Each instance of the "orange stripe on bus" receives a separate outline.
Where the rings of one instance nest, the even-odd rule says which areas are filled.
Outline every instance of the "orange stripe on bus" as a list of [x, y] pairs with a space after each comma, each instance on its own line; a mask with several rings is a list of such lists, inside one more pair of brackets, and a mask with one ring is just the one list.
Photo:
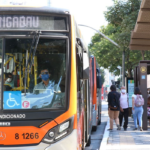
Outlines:
[[42, 124], [39, 126], [40, 128], [48, 123], [48, 121], [46, 121], [46, 122]]
[[63, 114], [55, 119], [55, 121], [59, 124], [63, 122], [69, 118], [74, 115], [74, 129], [77, 129], [77, 85], [76, 81], [77, 83], [76, 72], [76, 44], [75, 40], [76, 42], [75, 32], [74, 19], [72, 15], [71, 18], [71, 74], [70, 91], [70, 100], [69, 105], [70, 103], [68, 111]]

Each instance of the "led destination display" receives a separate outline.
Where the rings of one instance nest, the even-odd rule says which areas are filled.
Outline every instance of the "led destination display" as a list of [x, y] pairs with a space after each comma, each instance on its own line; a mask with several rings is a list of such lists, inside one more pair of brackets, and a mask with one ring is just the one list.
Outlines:
[[66, 18], [64, 17], [59, 17], [43, 16], [38, 16], [18, 15], [0, 15], [0, 29], [10, 29], [14, 30], [19, 29], [29, 29], [38, 30], [36, 29], [43, 30], [66, 30]]

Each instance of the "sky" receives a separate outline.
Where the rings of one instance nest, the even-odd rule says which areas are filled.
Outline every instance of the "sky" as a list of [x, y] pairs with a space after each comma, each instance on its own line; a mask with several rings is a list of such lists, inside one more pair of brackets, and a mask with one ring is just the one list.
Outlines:
[[[114, 5], [112, 0], [51, 0], [52, 7], [53, 6], [62, 7], [66, 8], [65, 7], [69, 8], [72, 13], [73, 13], [78, 24], [81, 24], [90, 26], [98, 30], [100, 29], [100, 26], [105, 25], [107, 25], [107, 22], [104, 17], [104, 11], [107, 11], [107, 7]], [[82, 33], [85, 41], [88, 45], [91, 41], [92, 36], [95, 34], [95, 31], [89, 28], [85, 27], [80, 27]]]
[[[107, 25], [107, 22], [104, 17], [104, 11], [107, 11], [107, 7], [111, 6], [113, 5], [113, 1], [111, 0], [0, 0], [0, 5], [4, 5], [15, 4], [19, 3], [21, 5], [33, 5], [42, 6], [46, 6], [49, 4], [48, 2], [50, 1], [50, 5], [54, 7], [66, 8], [68, 9], [73, 13], [78, 24], [82, 24], [85, 25], [90, 26], [98, 30], [100, 29], [100, 26], [105, 25]], [[95, 34], [95, 31], [89, 28], [85, 27], [80, 27], [82, 33], [85, 41], [88, 45], [91, 41], [92, 36]]]

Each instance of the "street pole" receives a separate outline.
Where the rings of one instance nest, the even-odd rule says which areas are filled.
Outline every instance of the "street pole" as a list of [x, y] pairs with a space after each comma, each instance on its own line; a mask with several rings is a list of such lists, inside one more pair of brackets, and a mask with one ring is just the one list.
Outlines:
[[[123, 50], [122, 57], [122, 86], [125, 86], [125, 50]], [[94, 30], [104, 37], [105, 38], [111, 42], [111, 43], [120, 48], [120, 46], [115, 42], [102, 33], [100, 31], [93, 28], [89, 26], [81, 24], [78, 24], [78, 26], [82, 26], [90, 28]]]
[[113, 44], [118, 47], [120, 47], [118, 44], [109, 38], [98, 30], [95, 29], [91, 27], [86, 25], [78, 24], [78, 26], [82, 26], [90, 28], [94, 30], [100, 34], [101, 35], [108, 40]]
[[123, 50], [122, 55], [122, 85], [125, 86], [125, 50]]

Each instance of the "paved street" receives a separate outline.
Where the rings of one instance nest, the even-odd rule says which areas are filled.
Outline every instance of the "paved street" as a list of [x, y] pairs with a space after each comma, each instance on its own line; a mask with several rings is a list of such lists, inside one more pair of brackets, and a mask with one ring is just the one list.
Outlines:
[[85, 150], [99, 150], [100, 145], [103, 137], [103, 132], [104, 134], [105, 127], [107, 123], [108, 117], [108, 106], [107, 108], [108, 103], [104, 101], [102, 101], [102, 110], [101, 123], [102, 124], [97, 127], [97, 131], [96, 132], [92, 132], [91, 140], [91, 144], [90, 146], [85, 148]]

